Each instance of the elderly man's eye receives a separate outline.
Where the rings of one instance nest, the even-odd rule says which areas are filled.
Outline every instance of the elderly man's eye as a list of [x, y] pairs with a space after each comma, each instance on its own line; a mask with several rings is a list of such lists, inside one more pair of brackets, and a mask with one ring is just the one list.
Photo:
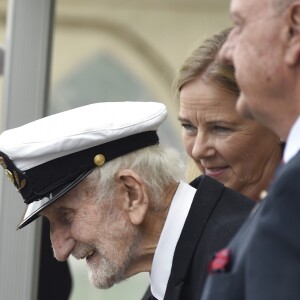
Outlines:
[[60, 221], [64, 224], [68, 224], [72, 223], [73, 219], [73, 213], [68, 211], [62, 211], [60, 214]]
[[235, 26], [235, 32], [236, 34], [240, 34], [242, 30], [242, 28], [239, 24], [238, 26]]
[[241, 33], [242, 29], [243, 29], [243, 25], [241, 21], [239, 19], [238, 21], [234, 21], [234, 26], [232, 30], [231, 35], [236, 35], [240, 33]]

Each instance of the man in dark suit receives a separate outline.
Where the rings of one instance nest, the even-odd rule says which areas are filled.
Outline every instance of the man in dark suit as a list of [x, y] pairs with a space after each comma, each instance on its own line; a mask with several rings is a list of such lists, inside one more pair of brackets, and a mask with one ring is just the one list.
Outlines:
[[241, 95], [237, 103], [237, 110], [244, 115], [252, 116], [278, 134], [279, 139], [286, 141], [283, 160], [283, 164], [276, 174], [266, 197], [245, 223], [227, 247], [215, 255], [215, 259], [210, 262], [210, 275], [207, 280], [202, 299], [207, 300], [249, 299], [258, 300], [280, 300], [284, 299], [293, 300], [299, 299], [300, 289], [299, 281], [300, 275], [300, 187], [299, 183], [300, 173], [300, 96], [300, 1], [274, 0], [265, 1], [255, 0], [231, 0], [231, 14], [235, 25], [227, 41], [220, 52], [220, 59], [232, 61], [235, 67], [237, 80], [241, 89]]
[[0, 135], [0, 162], [6, 174], [21, 194], [27, 205], [27, 209], [19, 228], [25, 226], [41, 215], [50, 221], [50, 234], [54, 255], [58, 261], [64, 261], [71, 255], [78, 259], [86, 259], [91, 283], [98, 288], [108, 288], [120, 281], [140, 272], [151, 272], [151, 286], [153, 295], [156, 299], [185, 300], [197, 299], [207, 273], [207, 261], [210, 254], [219, 249], [220, 245], [232, 235], [247, 216], [253, 205], [252, 201], [206, 176], [198, 178], [192, 185], [180, 181], [183, 167], [181, 157], [175, 150], [160, 146], [156, 131], [166, 117], [166, 109], [163, 104], [154, 102], [113, 102], [109, 103], [97, 103], [47, 117], [14, 129], [6, 131]]
[[[165, 289], [164, 297], [153, 297], [150, 288], [142, 299], [168, 299], [170, 300], [187, 299], [191, 300], [198, 299], [201, 292], [208, 273], [208, 262], [210, 257], [218, 250], [225, 245], [236, 232], [243, 222], [253, 206], [253, 202], [249, 202], [244, 196], [224, 187], [224, 185], [214, 180], [207, 176], [201, 176], [194, 180], [191, 184], [197, 191], [194, 198], [179, 239], [177, 243], [172, 261], [171, 271]], [[164, 275], [161, 267], [154, 257], [151, 273], [151, 280], [152, 290], [159, 294], [155, 289], [157, 285], [159, 286], [164, 279]], [[162, 239], [168, 239], [168, 235], [164, 235]]]

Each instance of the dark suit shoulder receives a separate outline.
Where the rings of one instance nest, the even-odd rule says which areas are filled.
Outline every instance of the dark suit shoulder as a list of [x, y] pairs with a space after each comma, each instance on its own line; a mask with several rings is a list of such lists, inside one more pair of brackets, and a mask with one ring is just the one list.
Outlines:
[[171, 275], [168, 285], [167, 299], [180, 299], [199, 300], [204, 283], [206, 279], [208, 270], [208, 262], [215, 252], [226, 246], [231, 239], [245, 220], [254, 205], [254, 202], [242, 195], [223, 186], [223, 184], [207, 176], [203, 175], [190, 182], [190, 185], [197, 189], [188, 217], [186, 221], [175, 251]]
[[[210, 177], [205, 175], [201, 175], [193, 180], [190, 184], [193, 187], [197, 189], [196, 197], [201, 198], [204, 196], [212, 198], [218, 197], [221, 202], [217, 204], [223, 209], [226, 208], [236, 212], [248, 214], [249, 212], [255, 204], [251, 199], [244, 195], [231, 189], [226, 187], [221, 183], [214, 179]], [[207, 190], [209, 190], [209, 195], [206, 194]], [[220, 192], [216, 191], [222, 191]]]

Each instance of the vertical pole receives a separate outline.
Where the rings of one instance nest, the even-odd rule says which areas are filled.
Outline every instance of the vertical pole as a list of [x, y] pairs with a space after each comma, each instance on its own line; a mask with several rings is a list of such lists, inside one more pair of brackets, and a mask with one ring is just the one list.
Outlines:
[[[6, 48], [4, 67], [4, 92], [1, 121], [1, 131], [18, 126], [43, 116], [45, 111], [45, 105], [48, 99], [50, 64], [54, 11], [54, 0], [10, 0], [8, 8]], [[11, 300], [21, 299], [26, 300], [37, 300], [39, 256], [41, 227], [41, 222], [35, 222], [20, 231], [16, 231], [17, 224], [20, 220], [25, 208], [21, 196], [17, 194], [12, 184], [6, 178], [1, 170], [0, 175], [0, 299]]]

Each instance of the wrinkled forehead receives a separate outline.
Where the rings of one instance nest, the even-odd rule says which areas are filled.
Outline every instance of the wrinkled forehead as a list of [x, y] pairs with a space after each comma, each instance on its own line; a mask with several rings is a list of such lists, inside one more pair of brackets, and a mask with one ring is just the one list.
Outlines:
[[238, 16], [246, 19], [247, 18], [259, 18], [262, 16], [267, 16], [274, 13], [275, 11], [274, 1], [282, 1], [280, 0], [231, 0], [230, 7], [230, 13], [233, 17]]

